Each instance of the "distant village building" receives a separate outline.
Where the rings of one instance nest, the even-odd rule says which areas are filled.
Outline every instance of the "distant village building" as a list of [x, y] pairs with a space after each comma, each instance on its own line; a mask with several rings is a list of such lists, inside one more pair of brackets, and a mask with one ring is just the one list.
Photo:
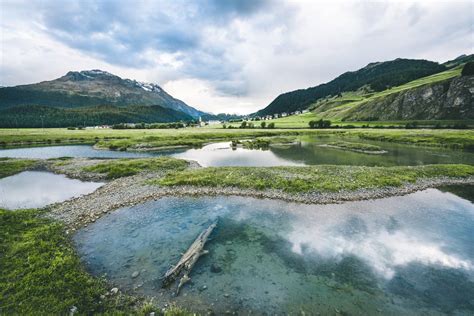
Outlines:
[[203, 123], [201, 116], [199, 116], [198, 121], [198, 126], [201, 127], [205, 126], [206, 125], [204, 121]]
[[296, 115], [301, 114], [301, 111], [298, 110], [294, 112], [295, 114]]
[[308, 110], [304, 110], [302, 111], [303, 115], [304, 113], [308, 113], [310, 111]]
[[85, 128], [87, 129], [108, 129], [111, 127], [108, 125], [99, 125], [97, 126], [89, 126]]
[[281, 117], [286, 117], [288, 114], [286, 112], [282, 112], [284, 113], [281, 113]]

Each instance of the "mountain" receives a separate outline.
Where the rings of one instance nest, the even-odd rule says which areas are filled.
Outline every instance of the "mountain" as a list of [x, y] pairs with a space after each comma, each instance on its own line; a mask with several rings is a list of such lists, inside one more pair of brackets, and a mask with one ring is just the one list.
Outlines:
[[461, 75], [462, 66], [457, 68], [419, 79], [412, 82], [376, 93], [344, 93], [342, 96], [316, 102], [311, 108], [314, 115], [328, 119], [346, 121], [385, 121], [408, 120], [441, 120], [445, 119], [460, 120], [474, 119], [474, 75]]
[[[57, 79], [33, 84], [0, 88], [0, 115], [14, 115], [20, 118], [22, 114], [30, 117], [43, 111], [47, 121], [55, 126], [54, 122], [50, 122], [49, 116], [53, 113], [59, 117], [65, 117], [75, 111], [80, 112], [89, 117], [93, 117], [95, 109], [99, 111], [104, 119], [97, 121], [102, 124], [108, 124], [120, 117], [125, 122], [149, 121], [160, 122], [168, 122], [172, 120], [183, 120], [194, 119], [206, 113], [200, 111], [173, 97], [156, 84], [139, 82], [134, 80], [124, 79], [105, 71], [97, 70], [72, 71]], [[108, 119], [106, 114], [108, 110], [113, 118]]]
[[0, 126], [7, 128], [30, 127], [57, 127], [80, 126], [110, 125], [127, 122], [132, 123], [144, 122], [145, 123], [166, 122], [189, 121], [193, 120], [194, 118], [182, 112], [167, 108], [155, 105], [149, 106], [134, 106], [120, 107], [107, 105], [66, 108], [42, 106], [32, 106], [20, 105], [0, 110]]
[[314, 87], [292, 91], [280, 95], [266, 107], [255, 114], [260, 116], [306, 109], [318, 100], [332, 96], [340, 95], [342, 92], [362, 90], [377, 92], [382, 91], [391, 87], [401, 85], [416, 79], [444, 71], [447, 67], [438, 63], [425, 60], [401, 59], [400, 58], [392, 61], [371, 63], [359, 70], [345, 73], [331, 81]]
[[468, 55], [467, 55], [463, 54], [465, 55], [461, 55], [454, 59], [446, 62], [442, 64], [448, 68], [453, 68], [459, 66], [468, 62], [474, 62], [474, 54]]

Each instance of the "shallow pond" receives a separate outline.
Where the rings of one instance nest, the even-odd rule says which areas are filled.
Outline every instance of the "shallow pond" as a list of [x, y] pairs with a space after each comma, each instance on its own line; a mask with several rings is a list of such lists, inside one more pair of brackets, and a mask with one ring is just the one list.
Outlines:
[[346, 165], [386, 166], [432, 164], [447, 163], [461, 163], [470, 164], [474, 163], [474, 152], [441, 149], [373, 141], [362, 141], [367, 144], [377, 145], [388, 153], [378, 155], [362, 153], [320, 146], [330, 142], [340, 140], [356, 142], [362, 142], [356, 139], [330, 137], [320, 138], [306, 138], [302, 141], [286, 145], [273, 145], [267, 150], [252, 150], [241, 148], [232, 149], [229, 142], [216, 143], [205, 146], [199, 149], [189, 149], [172, 155], [178, 158], [195, 160], [203, 166], [281, 166], [331, 164]]
[[69, 145], [65, 146], [56, 146], [34, 147], [22, 148], [4, 149], [0, 150], [0, 157], [17, 158], [46, 159], [64, 157], [100, 158], [140, 158], [174, 154], [180, 151], [176, 150], [169, 151], [165, 150], [158, 152], [142, 152], [122, 151], [100, 150], [96, 150], [90, 145]]
[[63, 175], [54, 174], [49, 172], [33, 171], [25, 171], [18, 174], [0, 179], [0, 208], [13, 209], [40, 208], [50, 204], [67, 200], [71, 198], [90, 193], [103, 185], [103, 183], [91, 182], [85, 182], [78, 180], [70, 179]]
[[[196, 149], [190, 148], [182, 148], [145, 152], [98, 150], [89, 145], [55, 146], [8, 149], [0, 150], [0, 157], [45, 159], [63, 157], [114, 158], [133, 158], [154, 157], [166, 155], [196, 161], [205, 167], [212, 166], [295, 166], [325, 164], [354, 165], [381, 166], [412, 165], [447, 163], [463, 163], [470, 164], [474, 163], [474, 152], [421, 147], [390, 143], [346, 138], [328, 137], [321, 138], [313, 137], [305, 137], [303, 141], [299, 141], [292, 144], [271, 146], [268, 150], [253, 150], [241, 148], [232, 149], [229, 142], [213, 143]], [[379, 146], [388, 153], [380, 155], [373, 155], [326, 147], [320, 145], [337, 140], [356, 142], [362, 142]]]
[[[210, 309], [219, 314], [230, 311], [246, 314], [302, 314], [337, 314], [441, 314], [445, 313], [472, 314], [474, 310], [474, 204], [452, 193], [429, 189], [406, 196], [334, 205], [305, 205], [278, 201], [236, 197], [209, 197], [167, 198], [117, 210], [77, 233], [74, 238], [79, 252], [91, 272], [97, 275], [106, 275], [109, 280], [123, 289], [145, 295], [159, 297], [154, 301], [161, 304], [173, 302], [204, 312]], [[176, 285], [162, 290], [160, 278], [170, 266], [175, 263], [200, 232], [215, 219], [218, 219], [218, 225], [206, 247], [211, 253], [201, 257], [191, 274], [192, 282], [185, 285], [178, 297], [172, 295]], [[462, 187], [464, 194], [473, 197], [473, 187]]]

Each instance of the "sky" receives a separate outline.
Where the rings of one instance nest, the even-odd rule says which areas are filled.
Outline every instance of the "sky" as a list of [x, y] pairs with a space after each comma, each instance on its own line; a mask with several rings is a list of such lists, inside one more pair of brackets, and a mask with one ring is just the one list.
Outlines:
[[251, 113], [266, 106], [281, 93], [317, 85], [332, 80], [343, 72], [356, 70], [372, 62], [404, 58], [426, 59], [443, 62], [474, 51], [474, 1], [362, 1], [340, 0], [323, 1], [309, 0], [134, 0], [71, 1], [57, 0], [0, 0], [0, 86], [11, 86], [55, 79], [72, 70], [102, 69], [122, 77], [159, 84], [170, 94], [201, 110], [216, 113]]

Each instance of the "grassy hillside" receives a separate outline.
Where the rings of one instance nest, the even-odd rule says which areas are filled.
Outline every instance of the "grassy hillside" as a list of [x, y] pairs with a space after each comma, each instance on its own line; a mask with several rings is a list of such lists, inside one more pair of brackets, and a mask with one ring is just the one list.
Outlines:
[[349, 110], [368, 102], [373, 101], [380, 101], [388, 96], [427, 85], [440, 83], [461, 75], [462, 66], [456, 68], [409, 82], [405, 84], [378, 92], [373, 93], [355, 92], [349, 92], [345, 93], [340, 97], [335, 97], [319, 101], [310, 106], [312, 112], [322, 117], [331, 119], [342, 119]]
[[[372, 125], [385, 125], [404, 126], [407, 122], [402, 120], [371, 122], [373, 121], [361, 121], [355, 122], [348, 119], [343, 121], [346, 115], [352, 110], [364, 104], [371, 102], [381, 101], [385, 98], [414, 89], [429, 85], [439, 84], [460, 76], [462, 67], [456, 67], [456, 68], [422, 78], [388, 89], [378, 92], [368, 92], [363, 89], [353, 92], [344, 92], [339, 96], [321, 99], [310, 106], [311, 112], [298, 115], [294, 115], [267, 121], [267, 123], [274, 122], [278, 128], [306, 128], [311, 120], [317, 120], [322, 118], [331, 120], [334, 124], [338, 124], [342, 126], [349, 125], [360, 126], [368, 124]], [[472, 120], [428, 120], [417, 120], [420, 126], [424, 124], [432, 126], [438, 123], [445, 125], [452, 125], [460, 123], [471, 125], [474, 123]]]
[[396, 59], [396, 60], [385, 62], [372, 63], [363, 68], [353, 72], [346, 72], [330, 82], [306, 89], [302, 89], [286, 93], [280, 95], [265, 108], [257, 112], [257, 115], [265, 115], [286, 112], [290, 112], [307, 108], [310, 105], [320, 99], [337, 95], [345, 91], [355, 91], [362, 88], [367, 90], [376, 92], [385, 90], [390, 87], [398, 86], [416, 79], [444, 71], [446, 67], [437, 63], [424, 60]]

